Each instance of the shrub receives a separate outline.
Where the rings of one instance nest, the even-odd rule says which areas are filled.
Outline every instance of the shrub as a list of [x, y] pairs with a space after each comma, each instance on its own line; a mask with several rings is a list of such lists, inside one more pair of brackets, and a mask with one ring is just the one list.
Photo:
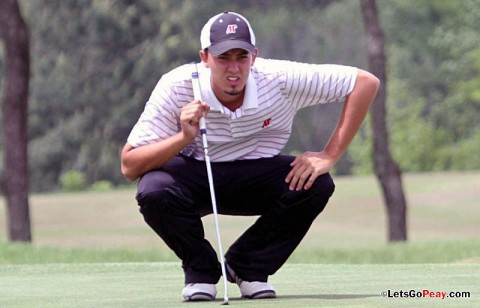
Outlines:
[[108, 191], [112, 190], [113, 186], [113, 185], [111, 182], [104, 180], [100, 181], [97, 181], [90, 186], [90, 190], [95, 191]]
[[60, 181], [63, 190], [68, 192], [85, 190], [86, 186], [86, 182], [85, 177], [83, 173], [79, 171], [72, 171], [74, 170], [66, 172], [60, 176]]

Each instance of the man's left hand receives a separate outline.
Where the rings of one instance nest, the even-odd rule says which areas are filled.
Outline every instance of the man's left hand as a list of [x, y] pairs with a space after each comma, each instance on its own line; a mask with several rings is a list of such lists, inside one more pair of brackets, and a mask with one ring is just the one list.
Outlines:
[[326, 153], [323, 151], [321, 152], [306, 152], [296, 157], [295, 160], [291, 163], [292, 169], [287, 176], [285, 180], [289, 185], [289, 190], [299, 190], [303, 189], [307, 190], [310, 188], [317, 177], [330, 171], [333, 167], [336, 161]]

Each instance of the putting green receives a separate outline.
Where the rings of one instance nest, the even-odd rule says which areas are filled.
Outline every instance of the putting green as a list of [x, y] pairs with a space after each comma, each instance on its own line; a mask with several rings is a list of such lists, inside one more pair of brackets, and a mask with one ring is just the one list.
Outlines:
[[[343, 265], [287, 264], [269, 280], [276, 287], [278, 298], [274, 299], [254, 301], [241, 299], [238, 289], [235, 285], [229, 284], [229, 293], [230, 305], [241, 307], [324, 307], [333, 306], [356, 307], [480, 307], [480, 264], [417, 264], [387, 265]], [[0, 265], [0, 307], [183, 307], [187, 305], [211, 307], [221, 304], [223, 299], [223, 281], [218, 284], [217, 302], [182, 303], [180, 294], [183, 283], [183, 275], [178, 263], [98, 263], [96, 264], [53, 264], [31, 265]], [[415, 294], [425, 294], [429, 291], [426, 297], [414, 298], [405, 296]], [[463, 296], [463, 298], [451, 298], [449, 292], [460, 292], [452, 295]], [[446, 292], [444, 300], [435, 296], [442, 296]], [[381, 296], [382, 292], [386, 292], [387, 296]]]

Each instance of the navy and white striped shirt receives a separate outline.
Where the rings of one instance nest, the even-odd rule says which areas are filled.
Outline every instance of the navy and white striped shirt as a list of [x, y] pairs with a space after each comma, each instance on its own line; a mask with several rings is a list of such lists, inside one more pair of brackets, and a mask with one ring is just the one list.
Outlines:
[[[335, 65], [315, 65], [288, 61], [257, 58], [250, 72], [243, 105], [233, 112], [223, 107], [214, 94], [210, 85], [210, 70], [202, 65], [198, 65], [202, 99], [212, 107], [206, 117], [207, 133], [210, 160], [215, 162], [263, 158], [278, 155], [286, 144], [289, 138], [294, 117], [299, 109], [312, 105], [333, 102], [343, 102], [348, 94], [353, 90], [358, 70], [354, 67]], [[128, 143], [135, 147], [157, 142], [173, 136], [180, 131], [180, 112], [182, 107], [194, 100], [191, 76], [193, 64], [187, 64], [177, 68], [162, 76], [152, 93], [141, 116], [128, 137]], [[193, 142], [182, 150], [182, 154], [204, 161], [204, 152], [200, 133]]]

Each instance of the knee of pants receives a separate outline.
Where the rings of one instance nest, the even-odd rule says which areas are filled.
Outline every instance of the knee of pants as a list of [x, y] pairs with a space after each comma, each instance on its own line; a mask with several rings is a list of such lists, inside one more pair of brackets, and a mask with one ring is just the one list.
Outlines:
[[314, 182], [312, 186], [309, 190], [310, 190], [312, 194], [315, 194], [319, 196], [323, 196], [327, 198], [328, 199], [333, 193], [335, 189], [335, 185], [332, 178], [329, 173], [327, 173], [318, 177]]
[[191, 194], [189, 190], [178, 182], [169, 174], [163, 171], [156, 170], [147, 173], [141, 178], [138, 184], [136, 199], [143, 215], [145, 216], [147, 207], [148, 209], [156, 211], [170, 212], [179, 211], [193, 211], [194, 202]]
[[328, 173], [322, 175], [317, 178], [313, 184], [310, 189], [306, 190], [294, 191], [286, 191], [281, 198], [281, 203], [286, 207], [291, 207], [300, 204], [310, 206], [314, 208], [319, 207], [320, 211], [324, 208], [330, 197], [333, 194], [335, 187], [333, 180]]
[[159, 170], [155, 170], [147, 173], [142, 176], [138, 183], [136, 199], [140, 204], [152, 199], [156, 199], [161, 198], [161, 196], [165, 191], [166, 188], [172, 186], [176, 181], [167, 173]]

